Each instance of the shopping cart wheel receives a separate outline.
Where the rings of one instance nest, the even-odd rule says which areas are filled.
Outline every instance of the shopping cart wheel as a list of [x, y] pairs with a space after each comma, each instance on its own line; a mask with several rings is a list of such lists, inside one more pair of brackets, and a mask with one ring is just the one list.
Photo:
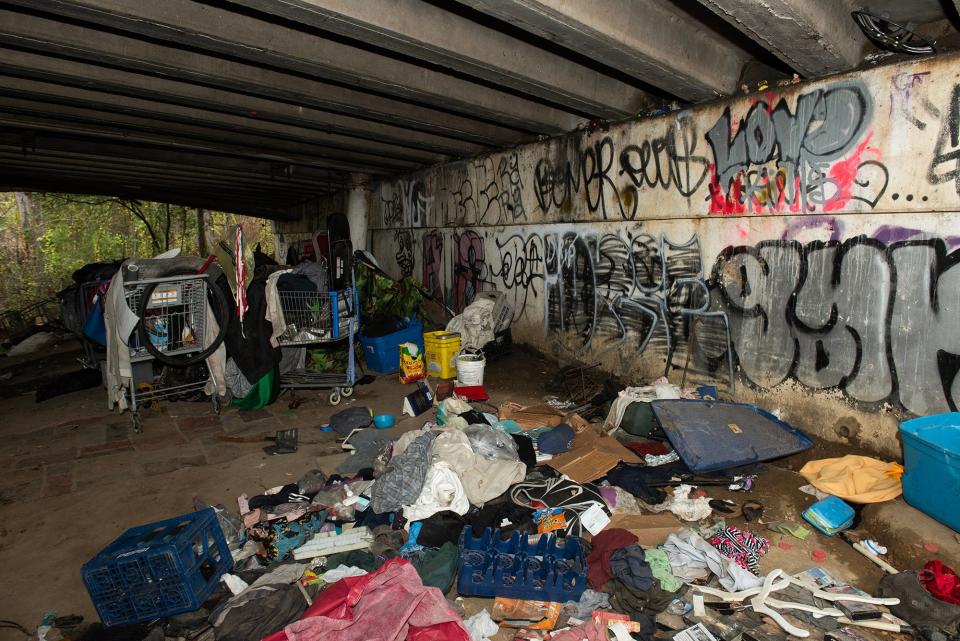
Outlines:
[[212, 397], [211, 396], [212, 400], [213, 410], [216, 415], [220, 415], [221, 411], [221, 401], [219, 396], [216, 392]]
[[135, 433], [142, 433], [142, 421], [139, 412], [132, 412], [132, 418], [133, 428]]
[[354, 387], [345, 387], [340, 389], [340, 393], [344, 398], [348, 398], [352, 395], [354, 391]]
[[330, 394], [328, 398], [330, 405], [335, 406], [340, 404], [341, 400], [341, 394], [339, 390], [334, 389]]

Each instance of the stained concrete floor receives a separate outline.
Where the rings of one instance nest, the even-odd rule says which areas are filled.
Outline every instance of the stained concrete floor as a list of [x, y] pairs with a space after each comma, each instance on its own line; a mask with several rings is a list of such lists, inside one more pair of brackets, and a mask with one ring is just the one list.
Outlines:
[[[265, 410], [243, 413], [227, 408], [217, 417], [208, 403], [162, 403], [158, 411], [146, 414], [142, 434], [132, 432], [129, 416], [107, 411], [103, 389], [86, 390], [35, 404], [31, 389], [38, 379], [73, 368], [77, 348], [66, 342], [40, 358], [0, 361], [0, 373], [13, 372], [0, 393], [0, 560], [0, 616], [32, 628], [45, 611], [96, 617], [80, 578], [80, 566], [126, 528], [190, 511], [194, 498], [235, 508], [237, 496], [290, 482], [314, 466], [330, 473], [342, 459], [332, 434], [318, 431], [332, 413], [349, 405], [365, 404], [378, 413], [400, 414], [402, 396], [409, 390], [392, 376], [380, 376], [373, 384], [357, 387], [354, 396], [336, 409], [329, 406], [321, 392], [302, 393], [308, 401], [291, 410], [286, 396]], [[918, 568], [926, 558], [939, 558], [954, 565], [960, 557], [960, 544], [952, 532], [899, 501], [864, 509], [863, 522], [873, 535], [891, 547], [891, 560], [903, 568]], [[814, 565], [810, 555], [816, 548], [827, 552], [826, 567], [842, 578], [872, 592], [882, 575], [878, 569], [841, 541], [816, 534], [804, 542], [765, 531], [763, 526], [734, 519], [729, 522], [771, 537], [771, 550], [760, 565], [764, 572], [780, 567], [792, 573]], [[486, 379], [493, 406], [508, 400], [529, 404], [542, 399], [558, 365], [537, 355], [517, 349], [509, 359], [488, 365]], [[766, 505], [764, 520], [795, 519], [814, 499], [796, 490], [805, 481], [795, 473], [797, 461], [788, 460], [767, 466], [751, 496]], [[295, 454], [275, 456], [264, 455], [261, 437], [287, 427], [300, 427], [301, 449]], [[396, 434], [422, 426], [422, 419], [404, 419], [391, 431]], [[709, 495], [744, 500], [746, 495], [712, 488]], [[468, 615], [485, 603], [468, 599]], [[933, 553], [924, 544], [937, 546]]]

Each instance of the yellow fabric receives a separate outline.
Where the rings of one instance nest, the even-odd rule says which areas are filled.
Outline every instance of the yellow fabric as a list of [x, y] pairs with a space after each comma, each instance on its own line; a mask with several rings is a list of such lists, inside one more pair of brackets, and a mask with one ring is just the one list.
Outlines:
[[819, 490], [854, 503], [875, 503], [894, 499], [902, 493], [901, 477], [903, 468], [895, 463], [890, 463], [867, 457], [854, 455], [848, 455], [843, 457], [817, 460], [809, 462], [800, 470], [800, 474]]

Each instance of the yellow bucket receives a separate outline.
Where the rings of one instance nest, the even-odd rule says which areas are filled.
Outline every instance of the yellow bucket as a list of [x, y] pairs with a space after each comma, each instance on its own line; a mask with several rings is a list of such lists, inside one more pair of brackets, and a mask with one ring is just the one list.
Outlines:
[[446, 331], [424, 332], [425, 359], [428, 375], [443, 379], [451, 379], [457, 377], [456, 358], [460, 351], [461, 341], [460, 334]]

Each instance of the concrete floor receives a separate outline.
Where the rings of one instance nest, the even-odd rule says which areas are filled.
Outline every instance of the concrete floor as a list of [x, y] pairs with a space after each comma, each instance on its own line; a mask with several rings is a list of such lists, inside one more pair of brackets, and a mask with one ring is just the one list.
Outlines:
[[[0, 362], [0, 372], [13, 371], [0, 402], [2, 421], [0, 444], [0, 565], [3, 571], [1, 618], [12, 619], [31, 629], [45, 611], [96, 617], [80, 578], [79, 567], [126, 528], [190, 511], [194, 497], [235, 508], [237, 496], [290, 482], [314, 466], [330, 473], [345, 455], [335, 453], [334, 435], [316, 430], [334, 412], [350, 405], [366, 404], [376, 412], [399, 415], [403, 395], [409, 390], [392, 376], [381, 376], [371, 385], [358, 387], [347, 403], [331, 409], [322, 393], [304, 393], [308, 401], [291, 410], [286, 396], [269, 408], [245, 414], [229, 408], [214, 416], [209, 403], [162, 403], [159, 412], [146, 414], [142, 434], [133, 434], [129, 416], [108, 412], [102, 389], [74, 393], [37, 404], [24, 380], [73, 368], [74, 348], [67, 343], [42, 359]], [[915, 568], [931, 557], [953, 564], [960, 558], [960, 544], [951, 531], [898, 501], [865, 509], [864, 522], [873, 536], [891, 547], [891, 560], [904, 568]], [[761, 565], [763, 572], [781, 567], [791, 572], [809, 568], [813, 549], [825, 550], [829, 570], [866, 590], [875, 590], [881, 572], [840, 540], [816, 535], [803, 542], [767, 531], [762, 525], [730, 521], [771, 537], [773, 546]], [[541, 399], [558, 366], [533, 354], [517, 349], [509, 359], [488, 365], [486, 379], [492, 405], [508, 400], [529, 404]], [[805, 483], [793, 470], [798, 462], [789, 460], [767, 467], [751, 496], [766, 505], [764, 520], [793, 519], [814, 499], [796, 490]], [[301, 449], [295, 454], [276, 456], [263, 454], [261, 437], [287, 427], [300, 427]], [[393, 430], [396, 434], [421, 426], [425, 418], [401, 420]], [[745, 494], [714, 489], [709, 495], [744, 500]], [[468, 602], [468, 615], [486, 603]], [[934, 544], [937, 552], [930, 552], [923, 544]]]

